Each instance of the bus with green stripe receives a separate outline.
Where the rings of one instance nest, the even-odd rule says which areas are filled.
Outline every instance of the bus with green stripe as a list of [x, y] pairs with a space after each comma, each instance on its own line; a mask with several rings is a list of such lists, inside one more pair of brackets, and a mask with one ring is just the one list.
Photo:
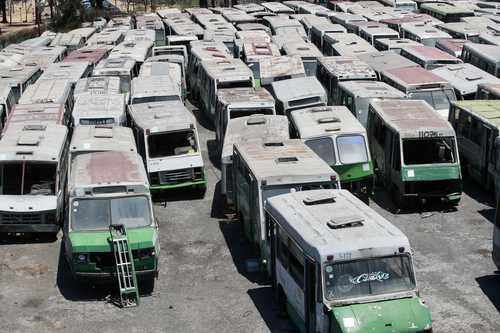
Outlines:
[[360, 198], [365, 204], [369, 202], [369, 197], [373, 190], [373, 169], [366, 130], [345, 106], [323, 106], [296, 110], [290, 113], [291, 131], [293, 137], [302, 139], [306, 145], [310, 148], [336, 171], [340, 178], [341, 188], [347, 189]]
[[79, 282], [98, 284], [116, 282], [116, 267], [113, 249], [110, 239], [110, 225], [123, 225], [127, 228], [128, 242], [131, 248], [136, 274], [146, 293], [152, 291], [158, 272], [158, 259], [160, 251], [158, 228], [153, 215], [153, 209], [148, 180], [141, 157], [134, 151], [95, 151], [75, 154], [72, 159], [68, 187], [67, 216], [64, 228], [64, 254], [73, 275]]
[[408, 238], [396, 227], [346, 190], [314, 190], [284, 194], [270, 198], [266, 201], [265, 210], [267, 232], [271, 250], [271, 280], [279, 308], [302, 333], [382, 333], [395, 332], [432, 333], [432, 322], [429, 308], [419, 295], [415, 274], [413, 255]]
[[376, 179], [389, 191], [392, 196], [397, 208], [407, 208], [419, 202], [423, 204], [431, 200], [438, 201], [452, 205], [457, 205], [460, 201], [462, 189], [462, 181], [460, 163], [455, 132], [449, 122], [441, 117], [427, 102], [420, 100], [383, 100], [372, 102], [369, 109], [368, 120], [368, 138], [373, 161]]
[[196, 123], [194, 116], [180, 100], [174, 101], [152, 102], [129, 105], [129, 113], [139, 153], [144, 160], [149, 179], [151, 191], [157, 192], [182, 188], [189, 188], [205, 192], [207, 182]]

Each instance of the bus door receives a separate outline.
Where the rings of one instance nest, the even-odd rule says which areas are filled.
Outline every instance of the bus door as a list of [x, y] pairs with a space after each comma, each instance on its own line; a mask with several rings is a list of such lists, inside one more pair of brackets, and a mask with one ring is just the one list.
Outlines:
[[305, 333], [316, 333], [316, 283], [316, 262], [311, 258], [305, 255], [305, 263], [304, 267], [305, 271], [304, 287], [304, 302], [305, 324]]

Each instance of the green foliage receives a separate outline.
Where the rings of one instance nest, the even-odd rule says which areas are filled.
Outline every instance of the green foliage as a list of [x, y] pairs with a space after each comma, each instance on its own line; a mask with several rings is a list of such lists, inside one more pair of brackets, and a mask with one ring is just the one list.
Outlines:
[[54, 31], [68, 30], [73, 29], [79, 27], [84, 18], [82, 17], [85, 13], [80, 0], [63, 0], [57, 2], [57, 6], [50, 24], [50, 29]]

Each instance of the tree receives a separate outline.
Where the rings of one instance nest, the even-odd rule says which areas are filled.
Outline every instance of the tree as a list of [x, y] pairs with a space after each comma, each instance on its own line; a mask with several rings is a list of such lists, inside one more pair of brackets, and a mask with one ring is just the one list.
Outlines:
[[64, 0], [57, 2], [55, 8], [54, 15], [51, 21], [51, 29], [57, 31], [63, 29], [65, 30], [75, 28], [79, 26], [83, 18], [84, 11], [80, 0]]
[[7, 16], [7, 8], [6, 1], [8, 0], [0, 0], [0, 10], [2, 13], [2, 23], [8, 23]]

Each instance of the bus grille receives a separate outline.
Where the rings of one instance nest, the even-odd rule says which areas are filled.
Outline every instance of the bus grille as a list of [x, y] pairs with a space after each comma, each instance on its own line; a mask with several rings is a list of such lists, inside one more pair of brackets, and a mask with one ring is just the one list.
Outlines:
[[0, 213], [0, 223], [3, 224], [56, 224], [55, 213], [34, 214], [18, 213]]
[[164, 185], [173, 184], [184, 181], [189, 181], [196, 180], [202, 178], [202, 173], [201, 168], [191, 168], [189, 169], [183, 169], [159, 172], [159, 178], [160, 184]]

